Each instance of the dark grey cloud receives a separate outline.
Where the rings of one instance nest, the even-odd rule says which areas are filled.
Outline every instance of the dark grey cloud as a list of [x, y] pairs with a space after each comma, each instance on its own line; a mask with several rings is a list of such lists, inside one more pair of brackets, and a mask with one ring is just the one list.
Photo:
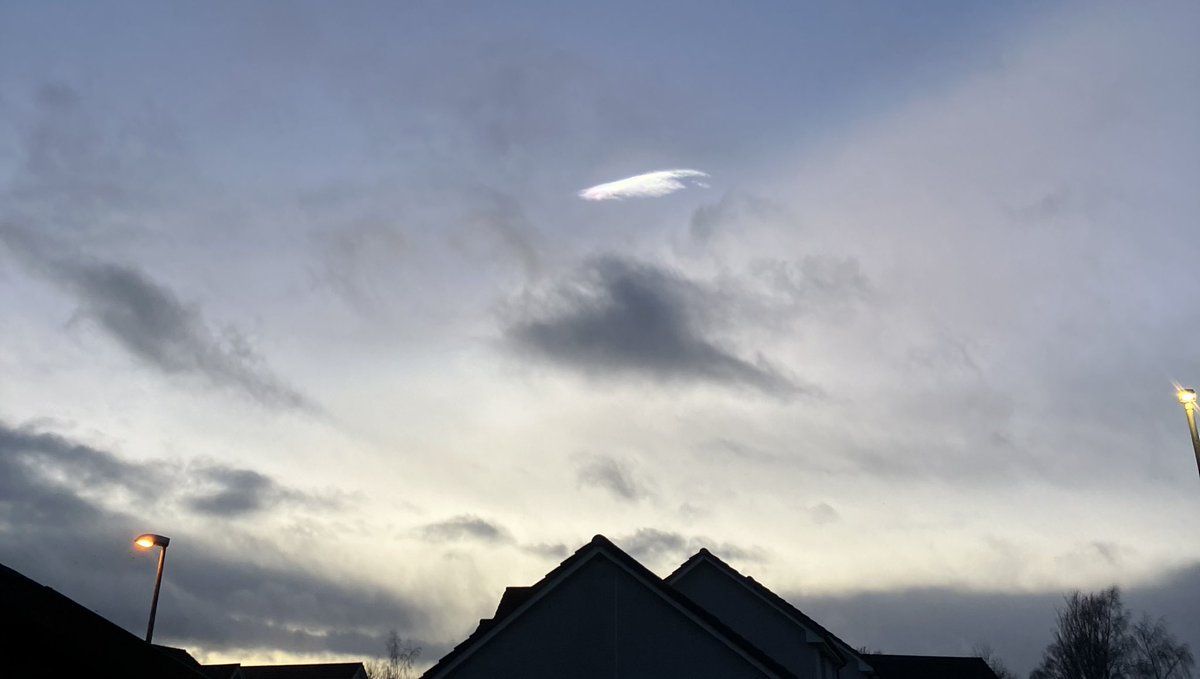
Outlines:
[[658, 561], [665, 557], [677, 557], [684, 554], [688, 549], [688, 542], [687, 538], [678, 533], [649, 528], [641, 528], [631, 535], [613, 540], [625, 551], [640, 561]]
[[[174, 614], [163, 613], [159, 622], [176, 637], [220, 648], [270, 648], [300, 652], [337, 652], [376, 656], [382, 654], [384, 636], [392, 627], [419, 638], [431, 612], [423, 606], [381, 589], [339, 582], [332, 576], [311, 572], [303, 564], [292, 562], [282, 566], [267, 566], [220, 556], [186, 559], [173, 542], [172, 578], [178, 583], [171, 595], [160, 603], [160, 610], [173, 610]], [[428, 642], [419, 642], [431, 651]]]
[[122, 242], [146, 237], [158, 222], [177, 219], [188, 210], [201, 214], [193, 195], [206, 184], [195, 173], [172, 125], [161, 116], [130, 112], [116, 120], [100, 121], [79, 91], [62, 83], [44, 84], [33, 96], [32, 118], [18, 125], [17, 163], [11, 179], [0, 186], [0, 243], [30, 270], [53, 282], [77, 302], [80, 316], [92, 322], [134, 358], [171, 376], [189, 374], [241, 393], [271, 407], [318, 411], [311, 400], [271, 372], [245, 336], [232, 326], [214, 330], [197, 305], [182, 302], [171, 289], [137, 266], [121, 263], [98, 254]]
[[157, 498], [162, 492], [163, 470], [153, 465], [139, 464], [127, 462], [106, 451], [76, 443], [57, 435], [29, 429], [13, 429], [0, 422], [0, 451], [7, 467], [21, 466], [32, 474], [54, 477], [69, 473], [72, 482], [78, 486], [99, 489], [123, 487], [146, 497]]
[[235, 516], [259, 511], [269, 500], [269, 496], [276, 492], [274, 483], [267, 477], [249, 469], [209, 468], [198, 473], [206, 481], [212, 482], [218, 488], [188, 500], [188, 506], [198, 511], [219, 516]]
[[194, 468], [188, 476], [191, 488], [184, 503], [194, 511], [217, 517], [230, 518], [261, 512], [283, 504], [299, 505], [312, 509], [338, 509], [342, 505], [338, 498], [308, 493], [285, 487], [268, 476], [253, 470], [219, 465], [207, 465]]
[[[160, 472], [121, 460], [111, 453], [74, 443], [63, 437], [0, 425], [0, 562], [58, 590], [139, 635], [143, 629], [154, 560], [132, 552], [131, 537], [169, 522], [152, 490], [143, 487]], [[396, 628], [417, 637], [431, 616], [423, 605], [375, 588], [348, 584], [343, 579], [313, 571], [274, 552], [270, 544], [259, 543], [253, 552], [224, 553], [205, 544], [201, 537], [171, 530], [172, 541], [155, 633], [164, 643], [182, 645], [201, 644], [206, 648], [379, 655], [387, 629]], [[108, 491], [128, 486], [151, 493], [150, 502], [142, 509], [128, 504], [118, 512], [91, 496], [97, 488]], [[445, 650], [423, 644], [434, 656]], [[260, 555], [272, 565], [254, 561]]]
[[537, 543], [520, 543], [509, 529], [498, 523], [473, 515], [459, 515], [445, 520], [427, 524], [419, 528], [417, 532], [420, 538], [428, 542], [438, 544], [449, 544], [465, 542], [473, 542], [496, 546], [507, 546], [544, 559], [562, 559], [568, 554], [569, 550], [566, 544], [545, 542]]
[[[914, 588], [899, 590], [808, 596], [783, 592], [779, 593], [853, 646], [866, 645], [890, 653], [951, 655], [970, 654], [973, 648], [985, 643], [1021, 677], [1034, 668], [1044, 648], [1052, 639], [1056, 608], [1062, 605], [1064, 592], [1050, 591], [1020, 592], [969, 591], [950, 588]], [[1200, 562], [1168, 570], [1157, 580], [1125, 589], [1123, 599], [1131, 610], [1165, 617], [1172, 632], [1195, 649], [1200, 637], [1200, 614], [1193, 604], [1200, 599]]]
[[577, 481], [579, 485], [600, 488], [608, 491], [618, 498], [629, 501], [636, 501], [646, 496], [648, 492], [639, 481], [635, 479], [632, 471], [626, 463], [609, 456], [597, 455], [585, 459], [578, 470]]
[[762, 548], [755, 546], [742, 546], [725, 542], [719, 542], [703, 536], [688, 536], [677, 532], [660, 530], [653, 528], [640, 528], [630, 535], [614, 538], [614, 542], [633, 557], [648, 565], [659, 566], [677, 565], [703, 547], [721, 558], [741, 562], [760, 562], [766, 560], [766, 553]]
[[[14, 506], [29, 502], [24, 506], [47, 517], [64, 515], [64, 509], [44, 502], [57, 500], [67, 503], [69, 509], [78, 509], [75, 494], [82, 496], [124, 494], [129, 501], [162, 508], [178, 505], [194, 513], [221, 518], [232, 518], [269, 510], [285, 504], [323, 510], [337, 509], [340, 498], [290, 488], [257, 471], [209, 463], [181, 465], [158, 461], [136, 462], [127, 461], [108, 451], [76, 443], [64, 437], [29, 427], [14, 428], [0, 422], [0, 467], [7, 470], [4, 497]], [[61, 490], [59, 494], [47, 495], [38, 489], [47, 484]], [[23, 486], [12, 479], [23, 479]]]
[[506, 528], [494, 523], [473, 515], [461, 515], [446, 520], [425, 525], [420, 530], [420, 534], [425, 540], [433, 542], [455, 542], [465, 540], [474, 540], [491, 543], [513, 543], [513, 537]]
[[77, 484], [102, 489], [132, 484], [152, 498], [157, 497], [157, 487], [142, 477], [140, 468], [122, 463], [108, 453], [76, 445], [56, 436], [16, 430], [0, 425], [0, 524], [10, 530], [31, 525], [41, 525], [52, 531], [77, 523], [89, 523], [95, 519], [90, 504], [58, 480], [63, 470], [74, 470]]
[[272, 374], [244, 336], [231, 326], [217, 333], [204, 318], [198, 306], [185, 304], [167, 287], [153, 280], [138, 268], [103, 261], [72, 253], [66, 248], [11, 225], [0, 225], [0, 240], [25, 263], [69, 293], [78, 304], [80, 316], [91, 320], [130, 355], [169, 375], [188, 374], [202, 377], [212, 384], [242, 393], [269, 407], [319, 411], [319, 407], [307, 397]]
[[746, 387], [777, 396], [793, 396], [803, 389], [760, 356], [752, 360], [738, 356], [709, 337], [708, 331], [714, 320], [705, 305], [708, 297], [703, 287], [667, 269], [612, 256], [590, 259], [576, 275], [560, 282], [546, 294], [529, 298], [505, 327], [505, 339], [522, 354], [598, 378], [618, 374], [646, 377], [661, 382], [698, 381]]

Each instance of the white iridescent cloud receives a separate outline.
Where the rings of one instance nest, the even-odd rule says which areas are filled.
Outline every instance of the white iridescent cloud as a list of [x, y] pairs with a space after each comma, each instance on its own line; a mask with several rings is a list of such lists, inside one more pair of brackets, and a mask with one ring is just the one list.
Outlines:
[[688, 184], [680, 179], [692, 178], [690, 184], [706, 188], [708, 185], [694, 178], [709, 177], [707, 173], [691, 169], [674, 169], [650, 172], [598, 185], [582, 190], [578, 194], [580, 198], [591, 201], [616, 200], [633, 197], [660, 197], [688, 187]]

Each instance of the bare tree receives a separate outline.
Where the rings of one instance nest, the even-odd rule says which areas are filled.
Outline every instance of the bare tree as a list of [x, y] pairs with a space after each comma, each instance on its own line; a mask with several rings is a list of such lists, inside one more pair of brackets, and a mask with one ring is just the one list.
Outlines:
[[1130, 669], [1132, 642], [1129, 633], [1129, 614], [1122, 603], [1119, 589], [1114, 586], [1097, 593], [1084, 594], [1077, 590], [1065, 596], [1066, 607], [1057, 611], [1057, 624], [1053, 642], [1045, 649], [1041, 663], [1031, 675], [1031, 679], [1125, 679]]
[[1166, 627], [1165, 620], [1161, 618], [1153, 622], [1149, 616], [1144, 614], [1140, 621], [1134, 625], [1131, 635], [1132, 645], [1132, 664], [1133, 674], [1139, 679], [1190, 679], [1194, 660], [1192, 653], [1186, 644], [1178, 642]]
[[383, 658], [377, 658], [370, 661], [365, 665], [367, 672], [371, 679], [412, 679], [415, 675], [415, 663], [421, 652], [421, 647], [401, 638], [394, 628], [389, 633], [386, 642], [387, 656]]
[[1017, 677], [1007, 666], [988, 644], [984, 643], [978, 643], [972, 647], [972, 654], [982, 659], [999, 679], [1017, 679]]

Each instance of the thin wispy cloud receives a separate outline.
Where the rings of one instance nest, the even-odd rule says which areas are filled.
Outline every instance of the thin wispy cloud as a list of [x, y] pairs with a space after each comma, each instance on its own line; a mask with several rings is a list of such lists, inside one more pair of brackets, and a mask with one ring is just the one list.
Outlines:
[[153, 278], [139, 267], [105, 261], [77, 253], [52, 240], [10, 225], [0, 225], [0, 250], [8, 249], [28, 267], [71, 295], [77, 303], [79, 317], [89, 319], [131, 356], [167, 375], [190, 374], [202, 377], [215, 386], [224, 387], [248, 396], [267, 407], [321, 413], [320, 406], [272, 372], [252, 345], [237, 329], [230, 326], [216, 331], [196, 305], [181, 300], [172, 289]]
[[698, 178], [711, 176], [702, 171], [691, 169], [674, 169], [645, 173], [614, 181], [597, 185], [580, 191], [577, 195], [582, 199], [591, 201], [620, 200], [627, 198], [661, 197], [692, 186], [707, 188], [707, 184]]

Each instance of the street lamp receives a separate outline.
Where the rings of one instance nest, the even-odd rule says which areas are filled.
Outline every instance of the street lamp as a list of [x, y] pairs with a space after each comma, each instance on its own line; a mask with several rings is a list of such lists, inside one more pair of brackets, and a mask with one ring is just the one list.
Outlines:
[[142, 550], [148, 550], [156, 546], [161, 548], [158, 561], [156, 578], [145, 641], [151, 642], [153, 633], [157, 606], [161, 584], [166, 550], [170, 542], [170, 538], [155, 534], [143, 534], [134, 540], [134, 546]]
[[1177, 389], [1177, 397], [1180, 403], [1184, 406], [1187, 418], [1198, 468], [1200, 472], [1200, 435], [1197, 431], [1196, 419], [1195, 412], [1197, 404], [1197, 392], [1193, 389], [1181, 387]]

